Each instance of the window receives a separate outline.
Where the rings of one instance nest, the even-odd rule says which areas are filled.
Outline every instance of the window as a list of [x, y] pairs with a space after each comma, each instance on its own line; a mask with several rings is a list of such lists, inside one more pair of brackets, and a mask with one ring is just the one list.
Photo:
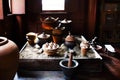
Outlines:
[[25, 14], [25, 0], [10, 0], [8, 1], [9, 3], [9, 8], [11, 13], [14, 14]]
[[64, 11], [65, 9], [65, 0], [42, 0], [42, 11]]

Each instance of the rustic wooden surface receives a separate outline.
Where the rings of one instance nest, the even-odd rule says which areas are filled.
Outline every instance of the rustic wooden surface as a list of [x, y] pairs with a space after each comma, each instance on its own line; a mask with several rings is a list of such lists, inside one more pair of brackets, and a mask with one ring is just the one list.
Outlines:
[[[53, 71], [60, 70], [61, 70], [59, 64], [60, 60], [64, 59], [68, 59], [64, 57], [64, 53], [67, 51], [64, 50], [60, 53], [56, 54], [58, 55], [50, 56], [46, 55], [44, 52], [40, 53], [39, 52], [40, 48], [36, 48], [35, 46], [30, 46], [30, 45], [26, 43], [26, 45], [21, 49], [20, 53], [19, 68], [19, 69], [32, 70], [41, 70], [39, 71], [43, 70], [41, 71], [45, 70], [44, 71], [48, 70], [50, 71], [55, 70]], [[88, 50], [87, 55], [89, 56], [85, 57], [81, 57], [80, 53], [80, 49], [78, 48], [79, 44], [74, 50], [76, 53], [76, 54], [73, 58], [77, 60], [78, 61], [80, 65], [79, 66], [79, 71], [94, 72], [100, 72], [102, 69], [102, 59], [100, 55], [96, 52], [92, 51], [94, 50], [90, 48], [90, 50]]]

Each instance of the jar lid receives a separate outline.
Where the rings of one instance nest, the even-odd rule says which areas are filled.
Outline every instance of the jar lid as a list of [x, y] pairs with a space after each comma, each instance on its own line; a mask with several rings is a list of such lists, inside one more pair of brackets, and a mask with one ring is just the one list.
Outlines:
[[80, 47], [89, 48], [90, 45], [88, 41], [82, 41], [80, 45]]
[[58, 19], [59, 18], [54, 19], [56, 18], [50, 16], [50, 17], [45, 18], [42, 22], [45, 23], [52, 23], [57, 21]]
[[65, 41], [75, 41], [75, 39], [73, 35], [72, 36], [70, 32], [69, 34], [65, 39]]
[[43, 34], [38, 35], [38, 38], [45, 39], [50, 37], [50, 35], [49, 34], [45, 34], [45, 32], [41, 33]]
[[30, 32], [25, 35], [30, 36], [28, 35], [32, 36], [36, 36], [36, 33], [32, 32]]
[[73, 20], [69, 20], [65, 19], [59, 22], [66, 24], [73, 22], [71, 21]]

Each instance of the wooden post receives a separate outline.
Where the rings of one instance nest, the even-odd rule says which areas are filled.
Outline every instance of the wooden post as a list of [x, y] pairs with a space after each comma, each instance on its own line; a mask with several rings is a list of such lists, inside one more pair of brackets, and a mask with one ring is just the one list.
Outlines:
[[97, 0], [89, 0], [88, 11], [88, 33], [89, 31], [88, 36], [90, 38], [94, 37], [95, 26], [96, 22], [96, 14], [97, 4]]

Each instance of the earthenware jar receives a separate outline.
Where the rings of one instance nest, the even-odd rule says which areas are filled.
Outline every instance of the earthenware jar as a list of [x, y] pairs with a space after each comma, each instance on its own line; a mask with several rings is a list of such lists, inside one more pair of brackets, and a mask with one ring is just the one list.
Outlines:
[[65, 28], [64, 27], [60, 27], [60, 25], [56, 27], [52, 30], [52, 37], [54, 42], [60, 44], [58, 43], [62, 43], [62, 39], [64, 30]]
[[42, 33], [38, 35], [39, 43], [37, 43], [41, 46], [47, 42], [51, 41], [50, 40], [50, 35], [45, 33], [46, 32], [42, 32]]
[[37, 36], [37, 34], [33, 32], [30, 32], [26, 34], [26, 38], [28, 42], [30, 45], [34, 45], [35, 44], [35, 40]]
[[19, 54], [19, 50], [17, 46], [14, 42], [10, 40], [5, 37], [0, 37], [0, 80], [13, 80], [14, 77], [17, 71], [18, 67]]
[[44, 19], [44, 20], [40, 18], [40, 19], [42, 23], [42, 28], [46, 30], [51, 30], [58, 25], [57, 24], [59, 18], [55, 18], [50, 16]]
[[75, 41], [75, 37], [72, 35], [71, 35], [70, 31], [68, 36], [67, 34], [67, 37], [65, 39], [65, 46], [66, 46], [71, 49], [73, 49], [74, 48], [76, 44]]
[[81, 52], [81, 56], [86, 56], [87, 54], [88, 48], [89, 50], [90, 45], [88, 41], [82, 41], [80, 44], [81, 51], [79, 52]]

